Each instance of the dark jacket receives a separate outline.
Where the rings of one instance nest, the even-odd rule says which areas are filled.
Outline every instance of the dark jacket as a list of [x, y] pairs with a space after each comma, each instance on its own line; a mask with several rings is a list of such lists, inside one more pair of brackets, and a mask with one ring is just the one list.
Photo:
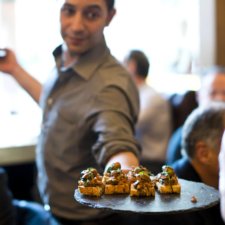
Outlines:
[[14, 225], [15, 223], [15, 209], [12, 203], [12, 196], [8, 189], [7, 184], [7, 177], [5, 172], [4, 169], [0, 168], [0, 224], [3, 225]]
[[[215, 225], [213, 224], [220, 225], [224, 225], [220, 213], [220, 211], [219, 202], [216, 206], [203, 210], [193, 212], [179, 213], [175, 214], [149, 215], [140, 215], [140, 219], [139, 224], [146, 225], [166, 225], [170, 224], [175, 225]], [[189, 162], [187, 158], [182, 158], [172, 165], [178, 177], [184, 179], [197, 182], [201, 182], [200, 178], [192, 166]]]
[[[205, 210], [194, 212], [189, 214], [190, 218], [185, 219], [187, 222], [191, 217], [192, 221], [192, 224], [207, 225], [212, 225], [216, 224], [219, 225], [223, 225], [225, 224], [222, 219], [220, 211], [220, 207], [219, 202], [217, 205]], [[171, 165], [174, 169], [178, 177], [184, 179], [197, 182], [202, 182], [201, 178], [200, 177], [195, 170], [189, 161], [187, 157], [183, 157]]]

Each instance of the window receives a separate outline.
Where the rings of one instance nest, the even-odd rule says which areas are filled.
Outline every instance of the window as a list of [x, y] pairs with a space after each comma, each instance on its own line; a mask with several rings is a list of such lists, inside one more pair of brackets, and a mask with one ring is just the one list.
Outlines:
[[[108, 42], [112, 49], [113, 53], [117, 55], [121, 60], [130, 48], [143, 49], [151, 60], [151, 67], [152, 71], [157, 73], [171, 70], [177, 59], [177, 55], [182, 51], [192, 59], [196, 58], [199, 50], [198, 48], [199, 38], [199, 1], [193, 0], [125, 0], [121, 1], [117, 1], [117, 8], [118, 14], [113, 21], [107, 32], [110, 34], [107, 37]], [[186, 72], [185, 70], [187, 66], [183, 65], [183, 71]]]
[[[179, 86], [180, 90], [175, 90], [174, 84], [174, 79], [182, 79], [177, 76], [170, 79], [170, 74], [178, 73], [181, 74], [195, 72], [196, 68], [213, 64], [213, 42], [213, 31], [213, 18], [213, 0], [116, 0], [117, 15], [113, 20], [111, 25], [105, 29], [106, 40], [112, 52], [118, 59], [122, 61], [129, 50], [134, 49], [141, 49], [146, 53], [150, 60], [151, 65], [150, 74], [152, 85], [161, 91], [180, 91], [192, 87], [198, 89], [198, 84], [196, 80], [190, 82], [190, 86]], [[19, 59], [26, 69], [43, 83], [49, 72], [53, 65], [52, 50], [61, 42], [61, 38], [59, 34], [58, 14], [57, 1], [45, 0], [1, 0], [0, 5], [0, 47], [7, 46], [15, 49]], [[14, 81], [11, 77], [0, 74], [0, 100], [3, 104], [4, 111], [8, 111], [12, 113], [25, 113], [34, 109], [34, 107], [37, 112], [36, 105], [30, 98]], [[202, 32], [207, 39], [207, 48], [202, 45], [203, 41]], [[205, 49], [208, 49], [207, 55], [212, 58], [204, 58], [206, 54], [204, 54]], [[207, 18], [207, 24], [202, 23]], [[204, 34], [207, 29], [210, 33]], [[167, 84], [171, 81], [171, 85]]]

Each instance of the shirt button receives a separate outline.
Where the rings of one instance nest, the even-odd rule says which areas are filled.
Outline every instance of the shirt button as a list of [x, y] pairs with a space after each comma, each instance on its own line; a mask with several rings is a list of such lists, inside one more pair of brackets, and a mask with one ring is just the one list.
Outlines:
[[50, 97], [47, 101], [48, 106], [51, 106], [53, 102], [53, 99], [51, 98]]

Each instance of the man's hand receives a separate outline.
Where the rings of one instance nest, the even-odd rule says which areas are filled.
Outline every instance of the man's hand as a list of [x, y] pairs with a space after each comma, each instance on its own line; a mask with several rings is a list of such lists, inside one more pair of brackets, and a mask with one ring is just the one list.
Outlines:
[[105, 166], [105, 171], [106, 171], [108, 167], [112, 165], [112, 163], [119, 162], [121, 165], [121, 169], [126, 172], [127, 172], [133, 167], [139, 166], [139, 161], [135, 154], [131, 152], [127, 152], [125, 151], [116, 154], [111, 157], [107, 163], [106, 168]]
[[2, 57], [0, 57], [0, 71], [11, 75], [14, 76], [14, 71], [20, 66], [17, 61], [16, 57], [13, 51], [9, 49], [0, 49], [0, 51], [2, 55]]

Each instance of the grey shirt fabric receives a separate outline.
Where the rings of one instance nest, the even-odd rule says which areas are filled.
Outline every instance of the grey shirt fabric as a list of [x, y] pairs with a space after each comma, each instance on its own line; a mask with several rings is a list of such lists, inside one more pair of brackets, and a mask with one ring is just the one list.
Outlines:
[[54, 52], [56, 63], [56, 67], [48, 81], [44, 86], [40, 104], [43, 109], [43, 119], [42, 130], [37, 147], [38, 184], [41, 196], [45, 204], [48, 204], [54, 214], [60, 217], [71, 219], [90, 219], [99, 216], [99, 211], [81, 205], [74, 200], [74, 191], [77, 187], [77, 182], [80, 177], [80, 172], [88, 167], [95, 167], [101, 172], [108, 159], [115, 153], [123, 151], [131, 151], [139, 157], [140, 153], [140, 149], [138, 144], [134, 138], [134, 126], [138, 116], [139, 108], [139, 101], [138, 92], [129, 74], [111, 54], [104, 41], [100, 45], [91, 50], [88, 54], [84, 55], [76, 64], [69, 68], [63, 68], [61, 58], [62, 50], [62, 46], [58, 47]]

